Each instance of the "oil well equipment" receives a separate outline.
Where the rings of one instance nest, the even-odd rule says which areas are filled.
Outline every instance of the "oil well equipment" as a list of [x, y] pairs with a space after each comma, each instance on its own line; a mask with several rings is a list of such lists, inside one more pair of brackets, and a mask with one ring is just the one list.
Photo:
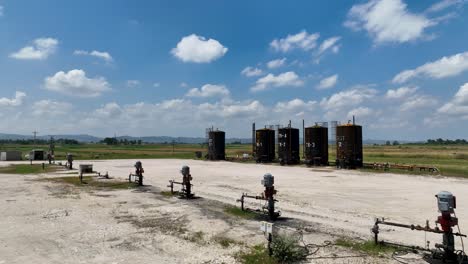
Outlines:
[[304, 130], [304, 139], [303, 146], [304, 150], [305, 164], [309, 166], [326, 166], [329, 164], [328, 159], [328, 128], [326, 123], [317, 123], [313, 126], [307, 127]]
[[209, 128], [208, 130], [207, 128], [207, 140], [208, 150], [207, 159], [212, 160], [225, 160], [226, 156], [225, 155], [225, 131], [215, 130], [213, 128]]
[[291, 121], [288, 126], [283, 128], [278, 128], [278, 158], [281, 165], [289, 164], [299, 164], [300, 160], [299, 139], [299, 129], [291, 127]]
[[338, 125], [336, 128], [336, 167], [339, 168], [352, 169], [361, 168], [363, 165], [363, 150], [362, 131], [362, 127], [355, 124], [354, 115], [353, 120], [344, 125]]
[[[424, 260], [429, 263], [447, 263], [468, 264], [468, 258], [463, 250], [456, 250], [455, 245], [455, 237], [460, 237], [462, 246], [463, 246], [463, 237], [467, 237], [466, 235], [461, 233], [458, 224], [458, 219], [455, 214], [456, 204], [456, 198], [452, 193], [445, 191], [441, 191], [435, 196], [437, 200], [437, 206], [440, 213], [436, 221], [436, 227], [429, 227], [429, 219], [424, 226], [411, 224], [405, 224], [386, 221], [384, 218], [377, 218], [373, 227], [371, 230], [374, 234], [374, 240], [376, 244], [386, 244], [388, 245], [418, 250], [424, 252], [423, 257]], [[429, 242], [427, 247], [412, 246], [379, 240], [379, 236], [380, 230], [379, 225], [385, 225], [394, 227], [405, 228], [412, 230], [428, 232], [434, 233], [442, 235], [442, 243], [435, 243], [435, 249], [429, 249]], [[458, 226], [458, 232], [454, 232], [453, 227]]]
[[183, 166], [180, 172], [182, 176], [182, 181], [180, 182], [174, 181], [176, 180], [171, 180], [169, 181], [169, 185], [166, 187], [170, 187], [171, 191], [171, 195], [175, 193], [174, 188], [174, 184], [178, 184], [182, 186], [181, 191], [177, 193], [183, 198], [189, 199], [194, 198], [194, 194], [192, 191], [193, 184], [192, 186], [191, 182], [193, 179], [190, 173], [190, 167], [188, 166]]
[[128, 179], [130, 183], [133, 182], [139, 183], [138, 184], [139, 186], [143, 186], [143, 176], [144, 170], [142, 166], [142, 162], [141, 161], [137, 161], [134, 166], [135, 168], [135, 173], [130, 173]]
[[73, 168], [73, 163], [74, 159], [73, 158], [73, 154], [71, 153], [67, 153], [66, 157], [67, 161], [66, 166], [69, 170], [72, 170]]
[[268, 215], [271, 220], [276, 220], [281, 214], [281, 212], [275, 210], [275, 203], [279, 201], [274, 198], [277, 193], [277, 191], [274, 186], [274, 176], [268, 173], [263, 176], [261, 183], [265, 188], [264, 192], [260, 195], [250, 195], [246, 193], [243, 193], [240, 199], [236, 201], [241, 203], [241, 211], [250, 210], [245, 208], [245, 199], [247, 198], [266, 201], [266, 204], [262, 207], [262, 211]]
[[257, 163], [264, 163], [273, 162], [276, 156], [275, 151], [275, 129], [264, 127], [266, 128], [256, 130], [254, 139], [255, 145], [255, 152], [254, 150], [255, 158]]

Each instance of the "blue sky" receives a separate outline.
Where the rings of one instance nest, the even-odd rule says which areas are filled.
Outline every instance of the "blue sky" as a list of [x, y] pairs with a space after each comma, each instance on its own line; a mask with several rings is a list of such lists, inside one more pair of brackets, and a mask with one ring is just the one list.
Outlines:
[[410, 1], [406, 0], [334, 1], [108, 1], [45, 1], [1, 0], [0, 5], [0, 96], [1, 132], [30, 134], [34, 129], [44, 134], [71, 134], [86, 133], [101, 136], [117, 134], [138, 136], [159, 135], [186, 136], [203, 136], [205, 127], [214, 126], [226, 131], [228, 137], [249, 137], [251, 122], [256, 121], [258, 126], [270, 124], [287, 124], [289, 119], [298, 127], [305, 118], [307, 125], [319, 121], [348, 121], [354, 113], [359, 124], [364, 125], [364, 138], [385, 139], [468, 138], [468, 130], [468, 1], [462, 0]]

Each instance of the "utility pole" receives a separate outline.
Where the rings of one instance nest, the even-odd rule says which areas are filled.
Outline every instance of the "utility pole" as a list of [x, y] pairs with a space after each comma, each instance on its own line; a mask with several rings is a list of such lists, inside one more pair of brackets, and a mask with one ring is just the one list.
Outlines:
[[34, 145], [36, 145], [36, 137], [39, 132], [35, 131], [32, 132], [33, 134]]

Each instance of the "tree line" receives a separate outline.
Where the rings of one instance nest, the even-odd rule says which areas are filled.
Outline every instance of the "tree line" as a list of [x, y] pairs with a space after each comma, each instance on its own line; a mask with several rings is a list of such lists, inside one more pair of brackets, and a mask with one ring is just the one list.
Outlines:
[[108, 145], [140, 145], [142, 144], [142, 140], [137, 140], [119, 139], [112, 137], [107, 137], [100, 141], [100, 143]]
[[433, 145], [452, 145], [456, 144], [460, 145], [464, 145], [468, 144], [468, 141], [464, 139], [456, 139], [454, 140], [438, 138], [439, 139], [428, 139], [426, 143], [426, 144]]

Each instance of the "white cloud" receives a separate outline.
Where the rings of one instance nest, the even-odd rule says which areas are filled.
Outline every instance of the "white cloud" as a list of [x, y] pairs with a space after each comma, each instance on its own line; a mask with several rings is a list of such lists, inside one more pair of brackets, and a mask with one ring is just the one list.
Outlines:
[[327, 110], [337, 110], [358, 105], [366, 100], [374, 98], [377, 93], [377, 90], [370, 88], [366, 86], [359, 86], [343, 91], [334, 94], [328, 98], [323, 98], [320, 103], [320, 106]]
[[104, 105], [104, 106], [100, 108], [95, 110], [93, 114], [94, 116], [106, 119], [118, 118], [123, 111], [121, 107], [116, 103], [114, 102], [111, 103], [108, 103]]
[[38, 38], [33, 41], [33, 45], [27, 46], [14, 53], [10, 54], [11, 59], [12, 58], [24, 60], [42, 60], [46, 59], [55, 52], [58, 45], [58, 40], [53, 38]]
[[263, 74], [263, 71], [261, 69], [255, 68], [249, 66], [245, 68], [244, 68], [241, 73], [243, 75], [249, 77], [259, 76]]
[[468, 83], [464, 83], [466, 84], [462, 85], [452, 99], [437, 110], [437, 113], [445, 115], [454, 116], [459, 116], [463, 118], [468, 118]]
[[349, 111], [347, 117], [348, 120], [352, 120], [353, 116], [360, 119], [364, 119], [373, 116], [375, 112], [374, 110], [368, 107], [357, 107], [359, 108], [355, 108]]
[[446, 9], [456, 5], [456, 6], [460, 6], [465, 3], [467, 3], [467, 1], [465, 0], [443, 0], [441, 1], [436, 3], [431, 6], [427, 9], [427, 12], [439, 12]]
[[338, 80], [338, 74], [337, 74], [330, 76], [321, 80], [319, 84], [317, 85], [317, 89], [321, 90], [328, 89], [333, 87], [337, 84]]
[[221, 116], [225, 118], [234, 117], [240, 118], [242, 117], [246, 117], [252, 114], [257, 113], [262, 113], [264, 109], [264, 107], [260, 102], [255, 100], [249, 103], [243, 103], [239, 102], [231, 103], [227, 105], [221, 105], [221, 113], [220, 111]]
[[268, 62], [267, 63], [267, 67], [270, 69], [278, 68], [284, 65], [286, 61], [286, 58], [281, 58], [283, 59], [278, 59], [272, 60]]
[[190, 90], [189, 91], [186, 95], [186, 96], [191, 97], [213, 97], [217, 96], [224, 97], [229, 96], [230, 93], [227, 87], [223, 85], [219, 85], [205, 84], [200, 89], [198, 88], [194, 88]]
[[89, 52], [90, 51], [79, 50], [75, 50], [73, 54], [75, 55], [79, 55], [92, 56], [103, 60], [107, 62], [112, 62], [113, 60], [112, 56], [107, 52], [102, 52], [94, 50]]
[[366, 30], [376, 44], [389, 43], [403, 43], [425, 38], [425, 30], [438, 23], [428, 18], [423, 14], [417, 14], [409, 11], [406, 4], [401, 0], [370, 0], [369, 2], [353, 6], [348, 13], [347, 19], [344, 25], [347, 27], [357, 31]]
[[40, 100], [42, 101], [38, 101], [33, 104], [33, 110], [32, 114], [35, 116], [43, 116], [45, 115], [49, 117], [52, 116], [58, 116], [67, 114], [71, 109], [72, 107], [71, 103], [53, 101], [51, 100]]
[[130, 88], [134, 88], [140, 85], [140, 81], [138, 80], [127, 80], [126, 82], [126, 86]]
[[46, 77], [44, 81], [44, 85], [45, 89], [56, 92], [68, 95], [80, 97], [96, 97], [100, 95], [104, 92], [111, 90], [109, 83], [107, 82], [105, 78], [101, 77], [90, 78], [86, 77], [86, 73], [82, 70], [75, 69], [68, 72], [59, 71], [55, 75], [50, 77]]
[[251, 91], [256, 92], [265, 90], [271, 87], [300, 86], [302, 86], [304, 83], [295, 72], [290, 71], [288, 72], [282, 73], [276, 76], [272, 74], [269, 74], [257, 80], [255, 86], [251, 87]]
[[423, 95], [416, 95], [411, 97], [407, 100], [400, 106], [400, 110], [403, 111], [414, 111], [418, 109], [422, 109], [434, 107], [437, 103], [437, 100], [429, 96]]
[[4, 15], [4, 7], [2, 6], [0, 6], [0, 17]]
[[463, 53], [459, 53], [448, 57], [445, 56], [440, 59], [439, 60], [427, 63], [414, 69], [402, 71], [393, 78], [393, 83], [402, 83], [406, 82], [411, 79], [422, 76], [428, 77], [434, 79], [440, 79], [455, 76], [465, 71], [468, 71], [468, 51]]
[[401, 87], [397, 89], [389, 89], [386, 94], [385, 97], [388, 99], [403, 99], [408, 97], [414, 94], [418, 89], [418, 87], [408, 87], [404, 86], [406, 87]]
[[331, 49], [333, 53], [337, 53], [339, 50], [339, 45], [337, 44], [341, 38], [342, 37], [332, 37], [323, 41], [318, 50], [318, 54], [320, 55], [324, 53], [326, 51], [330, 49]]
[[288, 113], [292, 112], [295, 113], [299, 113], [313, 110], [317, 104], [317, 102], [315, 101], [310, 101], [306, 102], [300, 99], [297, 98], [292, 100], [284, 102], [278, 102], [274, 108], [275, 113], [276, 112], [282, 113], [286, 112]]
[[182, 88], [188, 87], [188, 84], [184, 82], [181, 82], [180, 85], [180, 87], [184, 87]]
[[14, 98], [8, 98], [4, 97], [0, 98], [0, 106], [21, 106], [23, 103], [24, 98], [26, 97], [26, 93], [20, 91], [16, 91], [15, 96]]
[[182, 38], [175, 48], [170, 51], [173, 55], [184, 62], [207, 63], [215, 60], [225, 55], [229, 48], [224, 47], [221, 43], [214, 39], [207, 39], [203, 37], [193, 34]]
[[319, 33], [310, 34], [305, 30], [293, 35], [289, 35], [285, 38], [275, 39], [270, 43], [270, 47], [271, 47], [276, 51], [286, 52], [295, 49], [301, 49], [307, 51], [314, 49], [317, 45], [317, 41], [320, 35]]
[[160, 87], [160, 83], [155, 83], [154, 82], [153, 87], [157, 88]]

